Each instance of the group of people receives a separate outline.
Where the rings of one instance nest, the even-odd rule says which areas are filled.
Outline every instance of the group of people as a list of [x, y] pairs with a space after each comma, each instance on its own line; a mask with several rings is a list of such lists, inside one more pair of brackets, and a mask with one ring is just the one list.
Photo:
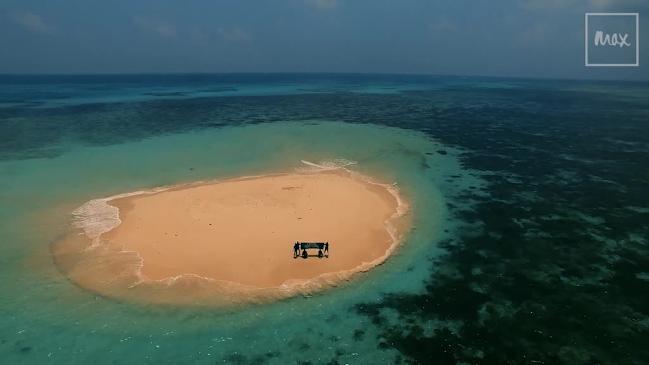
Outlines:
[[329, 248], [329, 243], [327, 242], [307, 243], [309, 242], [295, 242], [293, 247], [294, 251], [294, 258], [301, 256], [306, 259], [309, 255], [308, 254], [307, 249], [312, 248], [318, 248], [318, 257], [321, 258], [326, 255], [328, 258]]

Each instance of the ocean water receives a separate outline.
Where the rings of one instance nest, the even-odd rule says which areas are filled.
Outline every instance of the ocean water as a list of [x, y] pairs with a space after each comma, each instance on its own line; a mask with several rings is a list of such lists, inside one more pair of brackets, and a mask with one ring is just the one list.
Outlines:
[[[460, 363], [639, 364], [649, 363], [649, 222], [649, 83], [633, 83], [374, 75], [235, 74], [229, 75], [64, 76], [0, 76], [0, 362], [9, 364], [74, 363], [388, 364], [397, 363], [448, 364]], [[398, 251], [387, 263], [335, 289], [272, 303], [226, 310], [134, 304], [101, 297], [75, 286], [58, 271], [49, 252], [50, 245], [68, 232], [72, 210], [91, 199], [176, 183], [300, 169], [304, 160], [320, 163], [353, 162], [352, 169], [395, 183], [412, 204], [413, 228]]]

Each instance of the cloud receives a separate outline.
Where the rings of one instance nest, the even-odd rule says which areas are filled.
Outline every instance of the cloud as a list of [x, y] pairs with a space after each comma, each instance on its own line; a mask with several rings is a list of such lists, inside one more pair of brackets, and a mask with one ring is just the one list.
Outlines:
[[446, 33], [455, 32], [459, 30], [459, 29], [456, 23], [450, 21], [448, 20], [442, 19], [432, 22], [430, 25], [430, 29], [435, 33]]
[[154, 33], [160, 36], [173, 38], [177, 36], [177, 31], [175, 25], [164, 22], [143, 17], [135, 16], [137, 17], [133, 17], [133, 21], [136, 26], [145, 31]]
[[547, 40], [555, 36], [554, 29], [551, 24], [545, 23], [537, 23], [535, 24], [530, 24], [525, 26], [515, 38], [520, 44], [525, 45], [533, 45], [547, 43]]
[[217, 33], [220, 38], [226, 41], [231, 42], [247, 42], [252, 39], [251, 35], [246, 31], [239, 27], [235, 27], [228, 28], [218, 28]]
[[617, 10], [628, 7], [644, 8], [648, 5], [645, 0], [589, 0], [590, 5], [598, 9], [602, 9]]
[[631, 6], [639, 7], [646, 3], [646, 0], [522, 0], [520, 4], [521, 7], [528, 10], [543, 11], [554, 11], [571, 9], [585, 12], [593, 10], [607, 10], [614, 11]]
[[46, 34], [52, 32], [52, 28], [44, 22], [41, 16], [37, 14], [30, 12], [14, 12], [11, 16], [12, 20], [17, 24], [21, 26], [27, 30], [33, 33], [42, 34]]
[[314, 7], [320, 10], [327, 10], [331, 9], [336, 8], [338, 4], [338, 0], [305, 0], [305, 2], [309, 5]]
[[564, 10], [569, 7], [572, 8], [586, 8], [592, 0], [523, 0], [520, 5], [523, 9], [537, 11], [541, 11], [554, 12]]

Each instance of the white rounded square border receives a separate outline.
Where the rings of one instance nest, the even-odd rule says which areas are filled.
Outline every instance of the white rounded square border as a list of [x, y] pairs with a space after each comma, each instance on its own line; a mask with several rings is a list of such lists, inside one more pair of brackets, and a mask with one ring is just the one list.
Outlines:
[[[639, 67], [639, 46], [640, 42], [639, 23], [639, 13], [585, 13], [584, 33], [585, 35], [585, 67]], [[621, 64], [607, 64], [589, 63], [589, 37], [588, 20], [590, 16], [634, 16], [636, 21], [636, 52], [635, 63]]]

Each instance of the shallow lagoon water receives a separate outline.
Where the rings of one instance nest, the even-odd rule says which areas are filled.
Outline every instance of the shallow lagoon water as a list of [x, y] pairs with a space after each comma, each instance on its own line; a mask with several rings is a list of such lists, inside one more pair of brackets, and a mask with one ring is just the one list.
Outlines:
[[[240, 95], [199, 97], [168, 93], [197, 89], [194, 77], [149, 77], [145, 100], [127, 97], [110, 77], [88, 79], [1, 79], [0, 146], [0, 358], [6, 363], [115, 363], [132, 362], [187, 363], [464, 363], [647, 363], [649, 355], [644, 344], [649, 333], [649, 253], [647, 249], [649, 200], [649, 145], [647, 84], [629, 83], [329, 75], [259, 76], [250, 88], [238, 84]], [[66, 231], [72, 210], [88, 199], [173, 183], [299, 168], [303, 159], [318, 162], [340, 159], [355, 161], [358, 171], [395, 181], [415, 206], [415, 228], [399, 252], [384, 265], [344, 286], [316, 295], [229, 311], [135, 305], [101, 298], [74, 286], [57, 272], [47, 247]], [[199, 88], [229, 87], [235, 80], [214, 76]], [[66, 99], [65, 105], [53, 103], [41, 94], [43, 87]], [[268, 91], [290, 83], [302, 85], [281, 96]], [[89, 87], [99, 91], [91, 103], [81, 97]], [[12, 92], [18, 82], [22, 91], [17, 98]], [[136, 77], [127, 82], [137, 85], [143, 82]]]
[[[13, 314], [8, 326], [24, 344], [38, 341], [38, 345], [23, 345], [34, 359], [50, 358], [59, 361], [102, 361], [105, 357], [99, 349], [114, 340], [110, 357], [120, 362], [135, 358], [158, 360], [204, 360], [236, 353], [253, 358], [286, 348], [288, 352], [266, 360], [326, 358], [331, 355], [332, 342], [347, 341], [346, 350], [337, 357], [377, 362], [386, 355], [376, 352], [353, 339], [355, 327], [362, 327], [363, 317], [349, 313], [349, 307], [357, 302], [376, 300], [382, 291], [420, 289], [429, 258], [440, 254], [429, 238], [444, 236], [445, 202], [434, 182], [450, 175], [464, 174], [452, 148], [439, 153], [441, 146], [420, 133], [388, 127], [316, 121], [282, 122], [212, 129], [150, 138], [135, 142], [106, 146], [76, 146], [54, 158], [2, 162], [6, 186], [4, 194], [12, 200], [25, 199], [8, 221], [15, 230], [13, 243], [2, 248], [19, 256], [10, 264], [4, 265], [3, 272], [13, 280], [3, 280], [2, 289], [5, 300], [2, 307]], [[380, 267], [340, 287], [306, 298], [295, 298], [273, 304], [255, 305], [227, 311], [205, 308], [161, 307], [120, 303], [77, 288], [58, 272], [49, 259], [48, 244], [55, 242], [69, 227], [71, 209], [90, 199], [129, 191], [198, 180], [262, 174], [307, 167], [300, 160], [322, 163], [353, 163], [352, 169], [396, 184], [412, 203], [414, 228], [406, 237], [397, 255]], [[91, 342], [94, 337], [99, 343], [79, 346], [84, 353], [97, 345], [96, 353], [75, 354], [68, 339], [79, 337]], [[26, 359], [23, 351], [13, 352], [17, 361]], [[62, 327], [67, 329], [55, 336], [50, 332]], [[339, 321], [343, 327], [330, 326]], [[182, 344], [191, 343], [192, 351]], [[350, 317], [358, 317], [349, 326]], [[41, 335], [50, 340], [40, 342]], [[43, 323], [33, 324], [39, 317]]]

